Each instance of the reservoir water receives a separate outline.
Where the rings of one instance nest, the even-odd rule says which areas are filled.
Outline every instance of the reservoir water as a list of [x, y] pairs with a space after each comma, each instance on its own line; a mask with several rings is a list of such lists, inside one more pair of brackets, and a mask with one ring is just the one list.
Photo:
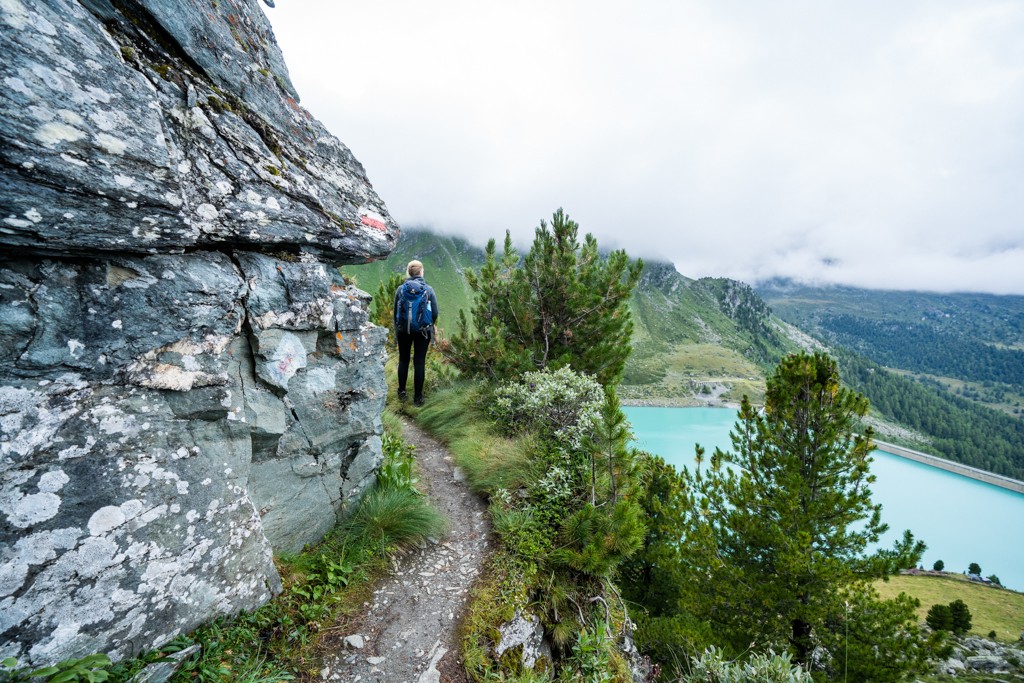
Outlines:
[[[1024, 495], [877, 450], [871, 468], [877, 479], [872, 488], [874, 502], [883, 504], [882, 519], [891, 528], [881, 542], [888, 547], [908, 528], [929, 546], [922, 559], [923, 567], [930, 568], [939, 558], [944, 562], [946, 571], [962, 572], [974, 561], [981, 565], [983, 576], [997, 575], [1005, 587], [1024, 592]], [[731, 450], [729, 433], [736, 421], [736, 410], [720, 408], [624, 407], [624, 411], [631, 422], [638, 447], [660, 456], [677, 468], [694, 466], [694, 447], [697, 442], [710, 454], [716, 447]]]

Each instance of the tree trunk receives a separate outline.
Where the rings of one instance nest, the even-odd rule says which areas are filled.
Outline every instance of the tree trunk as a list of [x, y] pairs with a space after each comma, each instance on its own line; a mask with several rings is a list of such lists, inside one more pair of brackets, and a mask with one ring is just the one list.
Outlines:
[[791, 622], [792, 630], [791, 644], [794, 650], [794, 659], [806, 669], [810, 669], [810, 661], [813, 650], [813, 646], [811, 638], [811, 623], [800, 619], [795, 619]]

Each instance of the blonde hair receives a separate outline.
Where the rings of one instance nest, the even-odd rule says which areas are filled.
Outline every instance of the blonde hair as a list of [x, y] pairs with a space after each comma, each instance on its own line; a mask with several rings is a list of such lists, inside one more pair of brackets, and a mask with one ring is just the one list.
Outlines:
[[409, 277], [418, 277], [422, 276], [423, 272], [423, 264], [417, 260], [413, 260], [408, 263], [407, 269], [407, 273]]

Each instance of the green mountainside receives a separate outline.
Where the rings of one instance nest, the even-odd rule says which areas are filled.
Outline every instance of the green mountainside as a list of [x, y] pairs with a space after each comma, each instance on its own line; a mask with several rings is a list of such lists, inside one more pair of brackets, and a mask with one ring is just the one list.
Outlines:
[[784, 324], [772, 318], [770, 310], [749, 286], [736, 281], [719, 278], [690, 279], [678, 273], [671, 263], [648, 262], [631, 304], [635, 326], [633, 338], [634, 352], [627, 366], [622, 395], [626, 398], [685, 403], [702, 403], [720, 400], [736, 402], [746, 393], [757, 403], [763, 397], [765, 371], [787, 352], [798, 348], [786, 335]]
[[842, 347], [935, 388], [1017, 417], [1021, 417], [1024, 400], [1024, 297], [981, 294], [946, 294], [865, 290], [848, 287], [814, 287], [776, 280], [759, 287], [759, 292], [779, 316], [829, 344]]
[[388, 278], [391, 273], [405, 273], [408, 262], [415, 259], [424, 263], [425, 278], [436, 292], [442, 317], [438, 324], [441, 329], [449, 326], [453, 328], [459, 309], [469, 313], [472, 298], [472, 294], [463, 275], [466, 268], [477, 268], [484, 263], [484, 251], [459, 237], [440, 235], [424, 230], [404, 229], [396, 246], [387, 259], [357, 266], [344, 266], [343, 272], [354, 279], [357, 286], [370, 294], [376, 294], [379, 284]]
[[[874, 412], [921, 435], [919, 448], [962, 463], [1024, 480], [1024, 342], [1024, 297], [980, 294], [949, 294], [865, 290], [848, 287], [815, 287], [774, 280], [757, 289], [779, 316], [828, 344], [841, 365], [844, 380], [869, 398]], [[914, 438], [889, 440], [914, 442]]]
[[[631, 303], [635, 327], [633, 337], [634, 351], [627, 365], [621, 395], [628, 400], [649, 400], [661, 403], [704, 404], [726, 401], [738, 402], [744, 393], [759, 402], [763, 396], [765, 371], [785, 353], [798, 347], [786, 335], [793, 330], [770, 314], [769, 309], [748, 285], [721, 278], [688, 279], [677, 272], [670, 263], [648, 262]], [[423, 229], [406, 229], [389, 259], [359, 266], [346, 266], [343, 271], [354, 279], [359, 287], [374, 294], [380, 282], [393, 272], [401, 273], [412, 258], [424, 262], [425, 278], [436, 291], [441, 311], [440, 330], [452, 329], [459, 309], [469, 312], [472, 295], [463, 275], [467, 268], [478, 268], [484, 261], [484, 250], [458, 237], [438, 235]]]
[[842, 286], [813, 286], [775, 278], [756, 287], [759, 294], [781, 318], [808, 330], [821, 326], [827, 319], [846, 315], [868, 321], [921, 324], [938, 333], [999, 346], [1024, 349], [1024, 296], [1009, 296], [975, 293], [955, 293], [949, 294], [887, 290], [871, 290]]

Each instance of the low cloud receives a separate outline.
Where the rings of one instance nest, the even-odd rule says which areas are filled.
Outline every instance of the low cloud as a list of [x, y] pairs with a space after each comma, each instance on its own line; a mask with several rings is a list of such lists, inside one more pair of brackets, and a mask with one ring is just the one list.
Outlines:
[[641, 256], [672, 260], [684, 274], [729, 276], [751, 281], [778, 275], [872, 287], [1024, 293], [1024, 48], [1024, 4], [1008, 2], [813, 3], [804, 1], [738, 6], [709, 2], [551, 2], [481, 3], [445, 0], [431, 4], [385, 1], [352, 5], [305, 0], [267, 9], [304, 104], [353, 150], [398, 221], [409, 225], [426, 224], [482, 242], [509, 229], [521, 242], [560, 205], [602, 242]]

